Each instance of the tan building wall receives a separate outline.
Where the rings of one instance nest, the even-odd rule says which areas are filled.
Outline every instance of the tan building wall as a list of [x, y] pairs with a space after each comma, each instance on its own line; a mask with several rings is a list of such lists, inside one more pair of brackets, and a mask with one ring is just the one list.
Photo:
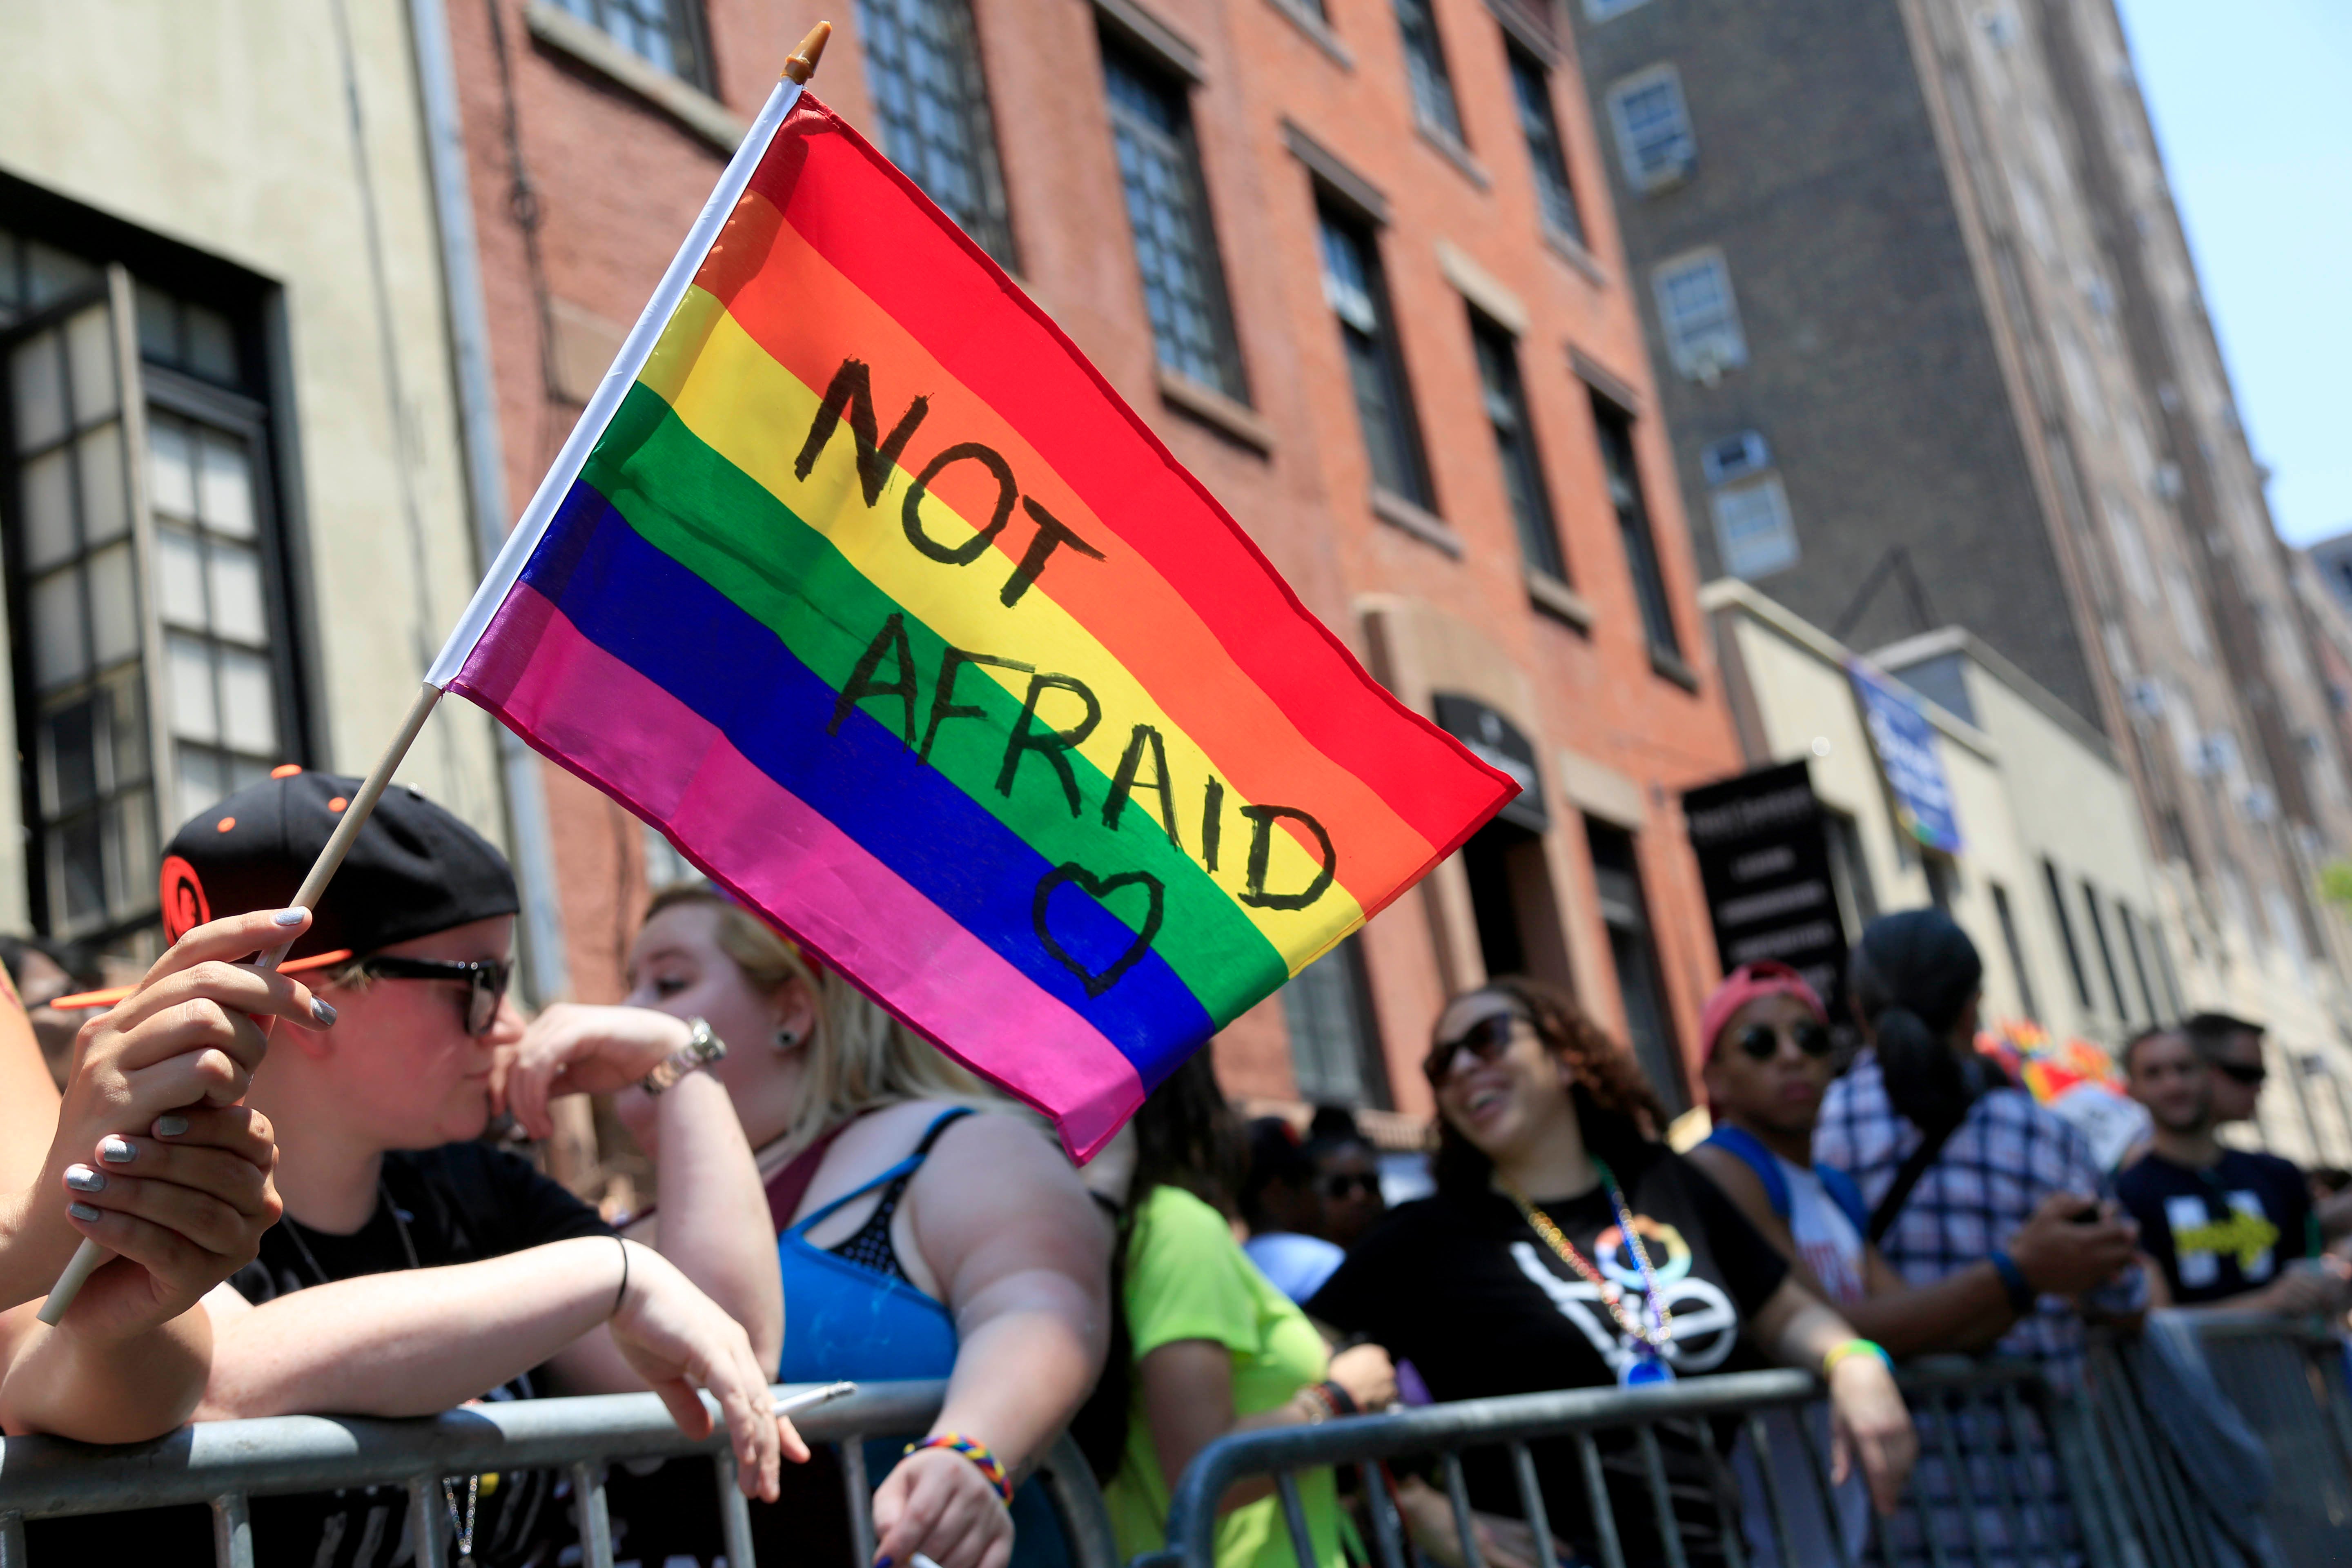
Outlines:
[[[392, 0], [320, 5], [173, 4], [164, 0], [89, 0], [11, 9], [0, 67], [0, 174], [154, 238], [251, 274], [261, 296], [260, 360], [247, 379], [268, 404], [268, 485], [297, 608], [277, 657], [299, 662], [310, 729], [307, 752], [285, 743], [278, 760], [363, 773], [391, 737], [429, 659], [475, 584], [477, 563], [454, 406], [440, 264], [404, 6]], [[399, 775], [500, 839], [505, 812], [487, 717], [461, 703], [437, 714]], [[0, 927], [24, 928], [26, 879], [18, 835], [0, 834]], [[45, 206], [0, 199], [0, 229], [42, 241]], [[163, 833], [207, 801], [175, 798], [163, 807]], [[194, 286], [194, 273], [137, 277], [168, 292]], [[0, 784], [0, 811], [21, 810], [13, 771]]]

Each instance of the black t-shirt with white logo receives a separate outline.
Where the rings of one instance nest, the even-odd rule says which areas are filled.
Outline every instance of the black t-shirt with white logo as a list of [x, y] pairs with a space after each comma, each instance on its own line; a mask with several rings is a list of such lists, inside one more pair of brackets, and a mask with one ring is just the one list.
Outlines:
[[[1380, 1343], [1412, 1365], [1439, 1401], [1614, 1384], [1627, 1354], [1624, 1338], [1597, 1290], [1541, 1241], [1508, 1198], [1496, 1193], [1446, 1193], [1397, 1208], [1370, 1232], [1305, 1309], [1312, 1318]], [[1787, 1277], [1788, 1263], [1695, 1165], [1656, 1148], [1616, 1169], [1675, 1324], [1667, 1359], [1680, 1376], [1758, 1369], [1769, 1363], [1739, 1333]], [[1674, 1503], [1693, 1563], [1721, 1560], [1721, 1520], [1738, 1516], [1721, 1459], [1731, 1435], [1673, 1422], [1657, 1428]], [[1604, 1185], [1570, 1200], [1534, 1200], [1581, 1254], [1622, 1288], [1628, 1310], [1639, 1310], [1643, 1283]], [[1574, 1442], [1565, 1439], [1531, 1444], [1552, 1531], [1594, 1562], [1601, 1559]], [[1639, 1450], [1628, 1434], [1600, 1437], [1618, 1531], [1630, 1563], [1662, 1560]], [[1523, 1512], [1506, 1454], [1477, 1448], [1463, 1459], [1475, 1509], [1515, 1517]]]
[[2274, 1155], [2226, 1148], [2215, 1166], [2197, 1170], [2151, 1152], [2119, 1175], [2115, 1185], [2118, 1198], [2140, 1226], [2140, 1246], [2162, 1268], [2176, 1304], [2218, 1301], [2265, 1286], [2291, 1261], [2317, 1255], [2318, 1237], [2308, 1186], [2299, 1167]]
[[[512, 1153], [476, 1142], [384, 1156], [382, 1197], [365, 1226], [345, 1237], [299, 1226], [289, 1217], [264, 1233], [257, 1258], [228, 1281], [256, 1306], [321, 1283], [405, 1269], [472, 1263], [577, 1237], [614, 1234], [596, 1211]], [[256, 1563], [265, 1568], [383, 1568], [415, 1560], [406, 1532], [406, 1489], [393, 1485], [327, 1493], [252, 1499], [251, 1514]], [[36, 1563], [118, 1562], [204, 1564], [214, 1561], [209, 1510], [191, 1507], [28, 1523], [28, 1553]], [[541, 1568], [575, 1539], [568, 1506], [551, 1472], [519, 1472], [484, 1478], [475, 1510], [474, 1558], [486, 1568]], [[492, 1402], [531, 1397], [544, 1391], [542, 1380], [528, 1371], [482, 1396]], [[467, 1507], [467, 1482], [461, 1476], [451, 1488], [459, 1520]]]

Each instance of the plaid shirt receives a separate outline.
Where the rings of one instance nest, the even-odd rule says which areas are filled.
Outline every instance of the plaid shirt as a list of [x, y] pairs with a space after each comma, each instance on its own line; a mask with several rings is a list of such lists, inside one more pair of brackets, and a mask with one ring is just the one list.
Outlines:
[[[2102, 1174], [2085, 1136], [2020, 1089], [1996, 1089], [1979, 1099], [1915, 1187], [1902, 1212], [1879, 1245], [1889, 1263], [1914, 1287], [1932, 1283], [1987, 1256], [2016, 1231], [2046, 1196], [2062, 1190], [2094, 1196], [2102, 1191]], [[1874, 1207], [1889, 1189], [1906, 1158], [1923, 1142], [1923, 1132], [1892, 1108], [1874, 1051], [1864, 1050], [1848, 1073], [1829, 1087], [1814, 1134], [1814, 1159], [1849, 1173]], [[2064, 1297], [2047, 1296], [1999, 1342], [1999, 1352], [2035, 1360], [2054, 1387], [2079, 1387], [2084, 1365], [2084, 1328], [2081, 1318]]]

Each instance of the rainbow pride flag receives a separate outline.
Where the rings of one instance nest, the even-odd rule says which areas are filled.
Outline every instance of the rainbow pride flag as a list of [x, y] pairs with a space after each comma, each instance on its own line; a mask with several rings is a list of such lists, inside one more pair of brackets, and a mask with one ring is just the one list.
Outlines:
[[1181, 1060], [1412, 885], [1507, 799], [1517, 787], [1383, 690], [1299, 603], [1244, 533], [1017, 286], [873, 147], [812, 96], [782, 83], [431, 675], [665, 832], [684, 856], [947, 1052], [1054, 1118], [1073, 1154], [1089, 1155]]

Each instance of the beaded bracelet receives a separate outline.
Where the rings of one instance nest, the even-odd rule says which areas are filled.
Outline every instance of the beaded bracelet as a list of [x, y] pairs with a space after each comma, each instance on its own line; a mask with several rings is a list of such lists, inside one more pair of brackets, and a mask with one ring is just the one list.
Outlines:
[[1892, 1358], [1882, 1346], [1867, 1339], [1856, 1337], [1840, 1342], [1825, 1353], [1822, 1365], [1822, 1375], [1827, 1377], [1844, 1361], [1855, 1355], [1865, 1354], [1874, 1355], [1892, 1373], [1893, 1367]]
[[1003, 1465], [986, 1445], [966, 1435], [950, 1432], [933, 1435], [906, 1447], [903, 1458], [931, 1447], [947, 1449], [965, 1457], [981, 1471], [1003, 1503], [1009, 1508], [1013, 1498], [1013, 1487]]

